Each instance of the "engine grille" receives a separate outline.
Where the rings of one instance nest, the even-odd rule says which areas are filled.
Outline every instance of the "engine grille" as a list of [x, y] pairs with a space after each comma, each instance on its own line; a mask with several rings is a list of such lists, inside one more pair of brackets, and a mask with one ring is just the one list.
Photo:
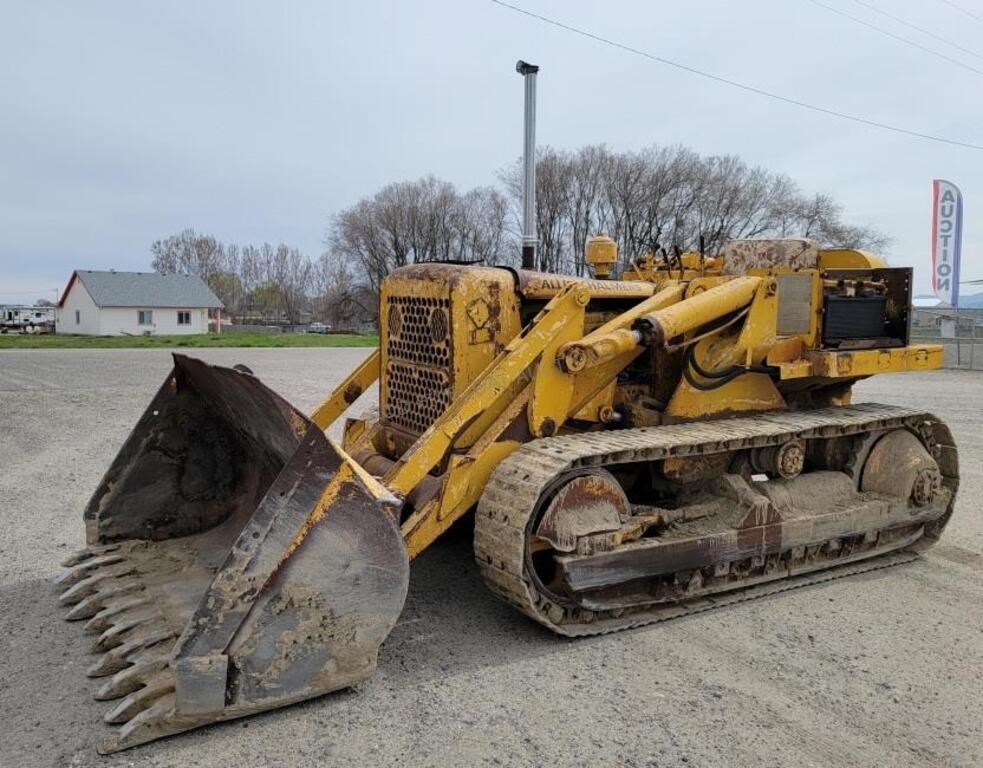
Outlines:
[[387, 304], [386, 379], [387, 398], [382, 409], [385, 422], [421, 434], [445, 411], [452, 401], [454, 395], [449, 313], [451, 301], [447, 298], [411, 296], [389, 296]]

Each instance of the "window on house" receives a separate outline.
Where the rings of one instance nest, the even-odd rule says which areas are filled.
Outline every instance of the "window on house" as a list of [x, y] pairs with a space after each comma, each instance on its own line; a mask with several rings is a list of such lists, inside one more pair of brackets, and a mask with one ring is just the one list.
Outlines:
[[177, 325], [191, 325], [191, 311], [177, 311]]
[[146, 310], [138, 311], [138, 325], [152, 325], [153, 321], [152, 316], [152, 311]]
[[76, 325], [80, 324], [80, 310], [75, 310], [75, 321]]

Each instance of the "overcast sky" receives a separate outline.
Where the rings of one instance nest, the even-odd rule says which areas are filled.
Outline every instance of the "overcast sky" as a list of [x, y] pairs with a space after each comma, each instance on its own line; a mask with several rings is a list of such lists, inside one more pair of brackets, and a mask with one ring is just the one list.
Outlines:
[[[618, 150], [681, 142], [702, 153], [731, 153], [793, 177], [806, 192], [830, 192], [844, 205], [848, 221], [875, 225], [895, 239], [888, 258], [915, 266], [919, 291], [928, 288], [931, 179], [946, 178], [962, 187], [966, 211], [962, 276], [983, 279], [983, 152], [909, 138], [784, 105], [555, 29], [484, 0], [397, 2], [187, 2], [45, 2], [5, 3], [0, 28], [0, 302], [53, 298], [74, 268], [149, 270], [151, 241], [190, 226], [229, 242], [286, 242], [314, 255], [320, 253], [328, 216], [387, 183], [432, 173], [465, 187], [495, 182], [497, 171], [521, 154], [521, 79], [513, 70], [517, 57], [540, 64], [538, 141], [569, 149], [601, 141]], [[796, 99], [929, 133], [983, 145], [983, 24], [940, 0], [863, 0], [973, 51], [969, 54], [892, 21], [852, 0], [822, 2], [965, 63], [980, 74], [898, 42], [805, 0], [651, 2], [514, 0], [520, 6], [638, 48]], [[959, 0], [958, 4], [983, 17], [980, 0]]]

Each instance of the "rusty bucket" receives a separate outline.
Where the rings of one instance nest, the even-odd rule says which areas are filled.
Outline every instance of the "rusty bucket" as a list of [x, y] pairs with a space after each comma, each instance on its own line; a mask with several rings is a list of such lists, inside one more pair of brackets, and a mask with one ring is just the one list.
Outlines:
[[123, 446], [84, 512], [88, 547], [72, 557], [59, 581], [69, 620], [85, 620], [99, 654], [87, 674], [105, 679], [95, 698], [117, 700], [104, 719], [119, 727], [100, 744], [100, 752], [108, 753], [210, 723], [267, 710], [349, 686], [373, 674], [380, 645], [394, 625], [405, 601], [410, 564], [395, 520], [397, 501], [306, 417], [247, 371], [213, 366], [176, 354], [172, 371]]

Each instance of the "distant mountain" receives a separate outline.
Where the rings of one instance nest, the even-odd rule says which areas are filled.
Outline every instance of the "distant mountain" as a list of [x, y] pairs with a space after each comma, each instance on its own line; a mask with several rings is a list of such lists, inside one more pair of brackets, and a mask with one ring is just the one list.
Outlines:
[[977, 294], [961, 295], [958, 303], [959, 308], [983, 308], [983, 293], [978, 293]]

